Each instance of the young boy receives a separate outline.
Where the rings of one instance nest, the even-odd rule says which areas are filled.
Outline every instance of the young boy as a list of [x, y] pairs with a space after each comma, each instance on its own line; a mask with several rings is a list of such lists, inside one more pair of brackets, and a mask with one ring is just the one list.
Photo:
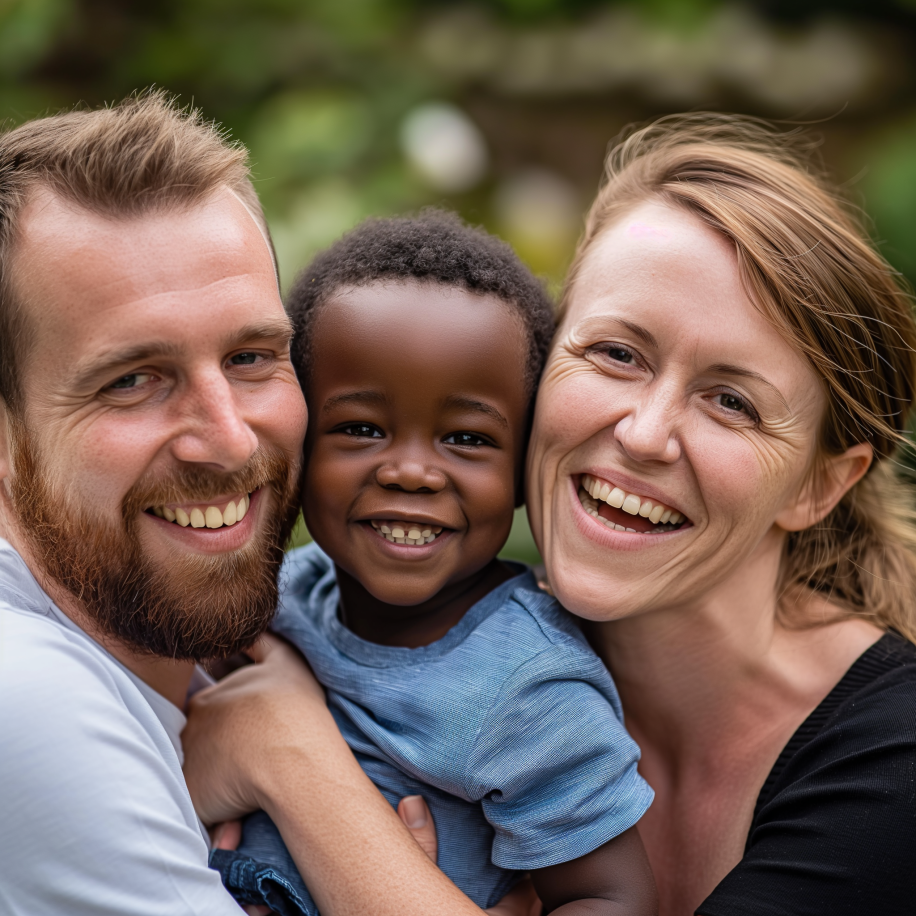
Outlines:
[[[273, 628], [301, 649], [324, 687], [338, 725], [368, 775], [394, 806], [404, 795], [424, 795], [438, 830], [438, 864], [481, 908], [493, 905], [528, 871], [547, 910], [565, 914], [654, 913], [655, 893], [635, 824], [653, 799], [652, 791], [636, 772], [639, 751], [622, 726], [620, 704], [612, 680], [571, 620], [522, 565], [497, 560], [521, 497], [521, 477], [533, 400], [553, 329], [550, 300], [507, 245], [443, 212], [426, 211], [416, 218], [367, 221], [317, 258], [299, 278], [288, 299], [297, 334], [293, 355], [309, 408], [303, 510], [315, 543], [290, 554], [286, 563], [284, 594]], [[267, 814], [249, 816], [238, 852], [214, 851], [211, 861], [240, 902], [271, 906], [279, 914], [314, 914], [315, 905]]]

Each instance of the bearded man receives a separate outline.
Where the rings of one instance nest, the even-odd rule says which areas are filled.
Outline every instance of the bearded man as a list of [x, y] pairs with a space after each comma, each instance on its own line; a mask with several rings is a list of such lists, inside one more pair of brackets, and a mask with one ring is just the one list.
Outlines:
[[193, 112], [180, 111], [160, 93], [147, 93], [109, 109], [66, 113], [25, 124], [0, 136], [0, 400], [0, 753], [0, 912], [7, 914], [238, 914], [240, 910], [207, 866], [208, 847], [181, 772], [182, 710], [200, 660], [229, 655], [251, 645], [268, 624], [277, 601], [277, 573], [297, 509], [297, 479], [307, 411], [288, 353], [291, 331], [279, 294], [273, 252], [243, 151]]

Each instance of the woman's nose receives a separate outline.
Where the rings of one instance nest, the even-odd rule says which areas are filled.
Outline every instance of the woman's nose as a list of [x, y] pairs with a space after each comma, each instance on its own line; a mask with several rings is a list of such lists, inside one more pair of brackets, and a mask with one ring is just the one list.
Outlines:
[[614, 432], [616, 439], [628, 456], [637, 461], [658, 461], [669, 463], [676, 461], [680, 455], [680, 444], [675, 431], [676, 407], [663, 397], [649, 397], [634, 405], [617, 421]]
[[399, 457], [392, 456], [376, 472], [377, 481], [382, 487], [409, 492], [422, 492], [433, 493], [441, 491], [447, 484], [447, 478], [439, 468], [416, 455], [404, 455]]

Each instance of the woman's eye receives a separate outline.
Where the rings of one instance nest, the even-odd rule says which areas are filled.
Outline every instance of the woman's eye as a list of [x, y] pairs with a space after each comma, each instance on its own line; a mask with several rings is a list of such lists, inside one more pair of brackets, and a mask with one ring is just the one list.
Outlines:
[[611, 346], [605, 352], [613, 360], [627, 364], [634, 362], [633, 355], [629, 350], [619, 347]]
[[364, 438], [381, 438], [383, 433], [377, 428], [368, 424], [352, 424], [342, 428], [340, 431], [349, 436]]
[[738, 413], [742, 413], [751, 418], [756, 420], [756, 414], [751, 406], [742, 398], [732, 393], [726, 392], [722, 392], [715, 396], [715, 399], [719, 405], [729, 411]]
[[447, 435], [443, 441], [447, 444], [462, 446], [480, 446], [488, 444], [483, 438], [474, 434], [465, 432], [459, 432]]
[[155, 377], [149, 373], [131, 373], [120, 378], [109, 386], [109, 390], [129, 390], [138, 388]]

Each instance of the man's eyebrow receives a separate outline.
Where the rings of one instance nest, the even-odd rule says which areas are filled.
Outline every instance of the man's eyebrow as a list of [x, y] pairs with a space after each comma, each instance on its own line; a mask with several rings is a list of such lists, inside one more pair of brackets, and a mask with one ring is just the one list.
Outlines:
[[756, 372], [743, 367], [727, 364], [716, 364], [709, 367], [709, 371], [717, 374], [730, 375], [756, 380], [772, 390], [784, 406], [788, 409], [788, 403], [777, 387], [763, 376]]
[[495, 420], [507, 429], [509, 425], [506, 419], [498, 409], [487, 403], [476, 399], [458, 395], [453, 395], [445, 399], [444, 406], [477, 412], [488, 416]]
[[[159, 358], [178, 359], [182, 357], [182, 347], [173, 341], [152, 340], [120, 349], [108, 351], [77, 364], [72, 375], [71, 387], [80, 389], [115, 373], [121, 366], [140, 363]], [[287, 347], [293, 336], [292, 325], [287, 318], [253, 323], [228, 336], [223, 343], [224, 349], [230, 350], [236, 347], [268, 341], [282, 341]]]
[[327, 399], [322, 406], [322, 412], [328, 412], [340, 406], [352, 405], [368, 405], [383, 406], [388, 403], [388, 399], [384, 393], [372, 390], [357, 390], [335, 395]]

